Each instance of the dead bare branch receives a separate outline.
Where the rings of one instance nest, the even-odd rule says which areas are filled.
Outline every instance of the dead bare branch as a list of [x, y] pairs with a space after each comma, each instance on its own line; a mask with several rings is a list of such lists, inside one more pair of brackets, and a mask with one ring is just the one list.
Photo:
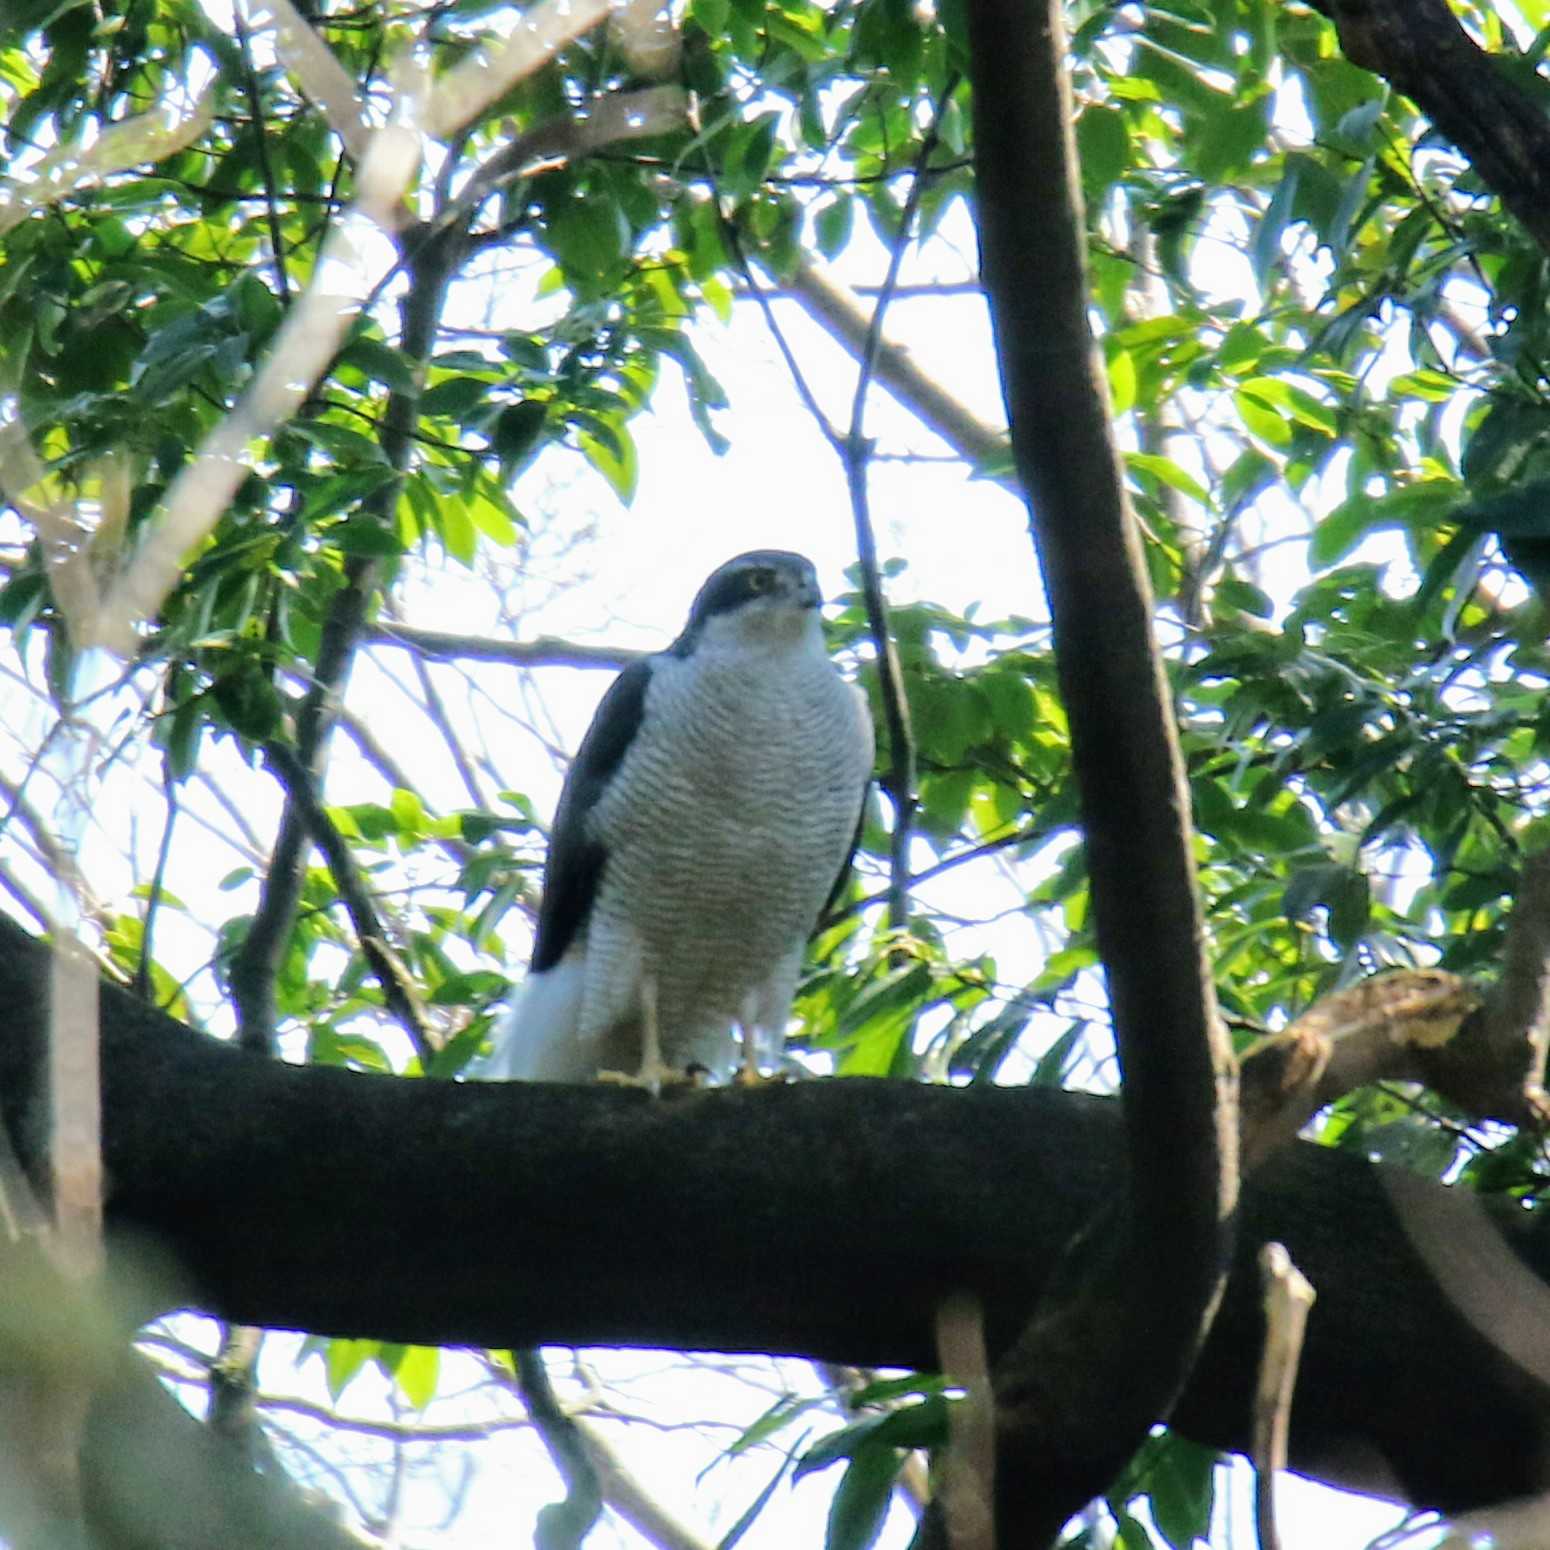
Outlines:
[[1264, 1245], [1258, 1257], [1262, 1280], [1266, 1330], [1256, 1390], [1252, 1454], [1256, 1469], [1255, 1514], [1260, 1550], [1280, 1550], [1274, 1503], [1274, 1480], [1286, 1467], [1292, 1400], [1308, 1314], [1316, 1297], [1313, 1287], [1294, 1265], [1284, 1246], [1274, 1242]]

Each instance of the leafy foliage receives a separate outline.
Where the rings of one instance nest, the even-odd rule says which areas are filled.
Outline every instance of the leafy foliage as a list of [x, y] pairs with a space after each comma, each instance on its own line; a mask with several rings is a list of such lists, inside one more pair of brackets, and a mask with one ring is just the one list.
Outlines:
[[[1171, 658], [1219, 996], [1246, 1038], [1376, 967], [1409, 962], [1490, 973], [1520, 857], [1545, 839], [1550, 544], [1550, 262], [1406, 102], [1342, 57], [1326, 20], [1267, 0], [1071, 8], [1077, 136], [1089, 205], [1094, 311]], [[268, 746], [307, 744], [311, 687], [335, 670], [350, 597], [364, 592], [359, 628], [387, 627], [437, 566], [483, 575], [532, 554], [534, 473], [580, 458], [628, 505], [641, 473], [634, 428], [672, 378], [711, 454], [749, 434], [696, 346], [697, 330], [815, 252], [852, 267], [905, 236], [929, 252], [973, 186], [963, 10], [879, 0], [689, 0], [657, 62], [616, 25], [584, 33], [428, 158], [392, 238], [392, 264], [298, 414], [250, 450], [249, 474], [140, 642], [134, 731], [161, 755], [160, 820], [212, 784], [274, 797], [258, 764]], [[228, 30], [192, 0], [13, 6], [0, 40], [0, 132], [12, 204], [0, 207], [0, 400], [44, 464], [50, 495], [104, 510], [113, 467], [128, 469], [133, 498], [95, 538], [101, 564], [146, 543], [172, 482], [238, 400], [359, 193], [357, 161], [263, 35]], [[902, 932], [880, 925], [891, 815], [870, 814], [860, 877], [819, 938], [796, 1043], [842, 1073], [963, 1081], [1096, 1079], [1108, 1052], [1066, 728], [1044, 619], [987, 619], [928, 600], [892, 611], [919, 765], [915, 913]], [[397, 1038], [332, 868], [308, 866], [274, 980], [278, 1015], [297, 1058], [369, 1070], [451, 1076], [478, 1048], [536, 890], [542, 806], [520, 790], [431, 798], [394, 762], [377, 797], [326, 809], [388, 914], [390, 935], [436, 1038], [429, 1056]], [[227, 1027], [219, 999], [258, 908], [268, 831], [221, 887], [181, 904], [156, 871], [107, 911], [107, 960], [164, 1006]], [[1352, 1094], [1323, 1122], [1322, 1139], [1537, 1202], [1547, 1164], [1537, 1146], [1461, 1133], [1425, 1094]], [[487, 0], [384, 9], [322, 2], [309, 18], [366, 105], [380, 114], [398, 63], [419, 51], [437, 76], [501, 37], [512, 16]], [[866, 1413], [800, 1456], [796, 1476], [843, 1462], [829, 1543], [870, 1543], [906, 1450], [938, 1442], [947, 1401], [934, 1391]], [[0, 601], [14, 666], [36, 695], [67, 703], [75, 647], [38, 544], [14, 519]], [[1125, 1542], [1183, 1545], [1210, 1532], [1211, 1467], [1172, 1437], [1152, 1445], [1110, 1503]], [[1002, 964], [958, 930], [932, 885], [987, 875], [1010, 862], [1038, 963]], [[210, 118], [189, 142], [44, 196], [49, 158], [156, 110], [191, 119], [202, 91]], [[696, 112], [590, 145], [573, 134], [614, 100], [659, 79], [683, 82]], [[417, 1407], [436, 1384], [434, 1359], [383, 1344], [322, 1345], [332, 1391], [374, 1362]], [[157, 915], [207, 929], [215, 982], [158, 959]], [[1537, 82], [1506, 8], [1463, 7], [1479, 35]], [[872, 645], [859, 589], [839, 600], [834, 646], [865, 665]], [[515, 274], [525, 303], [475, 325], [457, 297]], [[532, 147], [470, 204], [461, 193], [510, 145]], [[14, 787], [36, 749], [19, 721], [1, 773]], [[26, 847], [0, 862], [25, 902]], [[427, 676], [417, 725], [441, 729]], [[923, 168], [913, 229], [903, 226], [914, 169]]]

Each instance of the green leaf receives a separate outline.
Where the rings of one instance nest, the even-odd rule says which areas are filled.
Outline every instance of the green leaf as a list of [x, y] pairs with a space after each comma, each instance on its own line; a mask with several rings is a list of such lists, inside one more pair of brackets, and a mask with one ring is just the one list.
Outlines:
[[1076, 119], [1075, 132], [1082, 177], [1090, 197], [1100, 196], [1123, 175], [1130, 161], [1130, 137], [1124, 114], [1119, 110], [1099, 105], [1089, 105]]
[[868, 1450], [884, 1444], [890, 1448], [909, 1449], [938, 1447], [947, 1441], [949, 1402], [942, 1393], [932, 1393], [917, 1403], [879, 1414], [868, 1415], [830, 1434], [808, 1449], [798, 1461], [793, 1479], [798, 1479], [845, 1458], [853, 1459]]
[[477, 557], [477, 529], [468, 503], [462, 495], [450, 492], [440, 500], [437, 507], [438, 517], [437, 530], [448, 555], [471, 570]]
[[837, 194], [819, 209], [815, 218], [815, 235], [819, 250], [832, 261], [849, 244], [854, 222], [855, 200], [848, 194]]
[[1384, 496], [1375, 498], [1362, 493], [1343, 503], [1316, 525], [1309, 549], [1310, 563], [1317, 567], [1327, 566], [1346, 556], [1365, 535], [1383, 528], [1410, 523], [1431, 524], [1446, 517], [1468, 520], [1457, 506], [1462, 489], [1452, 480], [1427, 480], [1401, 487]]
[[176, 708], [170, 718], [162, 723], [160, 740], [166, 756], [168, 773], [174, 781], [183, 782], [195, 770], [206, 717], [206, 712], [199, 696], [192, 696]]
[[748, 125], [739, 163], [736, 172], [737, 186], [749, 192], [762, 183], [770, 170], [775, 155], [777, 131], [780, 123], [780, 114], [770, 111], [762, 114]]
[[1442, 373], [1427, 369], [1422, 369], [1398, 375], [1390, 381], [1388, 390], [1391, 397], [1413, 398], [1429, 402], [1448, 402], [1458, 393], [1460, 384], [1457, 380]]
[[328, 1340], [323, 1353], [327, 1385], [332, 1400], [337, 1404], [347, 1387], [365, 1366], [380, 1354], [381, 1341], [338, 1337]]
[[1259, 376], [1242, 381], [1236, 395], [1240, 402], [1245, 398], [1250, 398], [1265, 406], [1280, 410], [1290, 419], [1330, 437], [1337, 435], [1339, 425], [1334, 411], [1305, 391], [1280, 378]]
[[1255, 229], [1250, 246], [1250, 258], [1256, 280], [1263, 292], [1268, 286], [1272, 272], [1279, 263], [1282, 255], [1282, 241], [1295, 205], [1299, 178], [1298, 161], [1289, 157], [1286, 169]]
[[492, 386], [488, 380], [466, 375], [445, 379], [428, 388], [420, 397], [418, 406], [421, 413], [442, 416], [458, 420], [467, 420], [481, 407]]
[[426, 827], [427, 815], [418, 794], [409, 790], [399, 788], [394, 790], [390, 799], [389, 810], [399, 835], [409, 838], [418, 837]]
[[211, 696], [229, 727], [251, 742], [265, 743], [279, 731], [282, 719], [281, 703], [277, 691], [256, 661], [245, 661], [218, 677], [212, 686]]
[[765, 1442], [812, 1409], [824, 1406], [828, 1402], [826, 1396], [805, 1396], [785, 1394], [740, 1434], [719, 1457], [736, 1457]]
[[1317, 907], [1327, 909], [1329, 936], [1339, 947], [1350, 948], [1366, 929], [1370, 910], [1370, 888], [1366, 877], [1351, 868], [1331, 862], [1301, 868], [1294, 872], [1284, 891], [1283, 909], [1287, 918], [1294, 921], [1306, 919]]
[[1032, 732], [1035, 722], [1037, 704], [1033, 689], [1026, 677], [1014, 671], [986, 671], [976, 680], [986, 699], [995, 728], [1003, 735], [1016, 742], [1024, 741]]
[[[1480, 559], [1489, 541], [1486, 536], [1467, 526], [1461, 526], [1435, 554], [1428, 565], [1414, 599], [1416, 611], [1424, 613], [1448, 585], [1458, 577], [1455, 589], [1457, 598], [1456, 607], [1463, 602], [1478, 576]], [[1457, 621], [1450, 615], [1445, 625], [1446, 634], [1452, 637]]]
[[1191, 171], [1209, 183], [1218, 182], [1248, 166], [1255, 156], [1265, 150], [1272, 97], [1266, 92], [1251, 101], [1212, 107], [1192, 136], [1193, 152], [1190, 158]]
[[1064, 1086], [1069, 1068], [1085, 1037], [1088, 1025], [1086, 1019], [1074, 1021], [1051, 1045], [1040, 1058], [1029, 1081], [1029, 1085], [1035, 1087], [1058, 1088]]
[[385, 1372], [389, 1374], [402, 1395], [416, 1411], [423, 1412], [436, 1395], [440, 1372], [440, 1351], [438, 1347], [413, 1345], [409, 1346], [384, 1346], [379, 1362]]
[[504, 464], [513, 470], [530, 456], [543, 436], [547, 418], [547, 405], [540, 401], [528, 399], [501, 410], [492, 428], [491, 443]]
[[689, 15], [709, 38], [719, 38], [726, 30], [731, 11], [730, 0], [691, 0]]
[[1150, 475], [1209, 509], [1212, 503], [1208, 492], [1185, 470], [1169, 457], [1141, 452], [1127, 452], [1123, 455], [1128, 468]]
[[589, 463], [603, 476], [623, 504], [627, 506], [633, 501], [638, 482], [638, 464], [634, 441], [628, 430], [621, 425], [598, 426], [600, 434], [579, 433], [578, 445]]
[[165, 403], [202, 373], [217, 355], [218, 342], [206, 340], [189, 343], [176, 353], [164, 354], [133, 375], [133, 391], [136, 398], [151, 408]]
[[1240, 390], [1232, 395], [1239, 414], [1249, 431], [1274, 449], [1284, 449], [1290, 446], [1293, 438], [1291, 429], [1284, 418], [1260, 396], [1246, 393]]
[[1215, 1501], [1215, 1472], [1220, 1461], [1218, 1453], [1171, 1432], [1159, 1439], [1145, 1478], [1153, 1523], [1173, 1550], [1191, 1550], [1197, 1540], [1209, 1540]]
[[474, 484], [465, 497], [465, 506], [478, 532], [502, 547], [514, 547], [519, 539], [517, 515], [506, 498], [504, 491], [482, 479]]
[[365, 376], [382, 383], [395, 392], [412, 392], [416, 384], [415, 375], [409, 363], [402, 353], [375, 339], [365, 336], [358, 336], [350, 342], [340, 356], [341, 364], [356, 366]]
[[567, 203], [551, 214], [547, 226], [548, 240], [568, 279], [589, 290], [610, 276], [630, 250], [632, 235], [626, 218], [619, 204], [607, 199], [578, 199]]
[[403, 552], [398, 534], [384, 526], [378, 518], [362, 514], [333, 525], [327, 529], [327, 540], [341, 552], [373, 558], [396, 556]]
[[826, 1550], [869, 1550], [882, 1532], [902, 1456], [890, 1447], [876, 1446], [861, 1450], [851, 1461], [832, 1499], [828, 1516], [825, 1543]]
[[1143, 1524], [1131, 1513], [1122, 1510], [1115, 1513], [1117, 1531], [1115, 1543], [1119, 1550], [1155, 1550], [1154, 1542]]
[[13, 575], [0, 590], [0, 622], [18, 634], [25, 630], [48, 600], [49, 594], [42, 572], [37, 570], [22, 570]]
[[1235, 323], [1223, 337], [1217, 353], [1217, 361], [1224, 372], [1233, 375], [1241, 375], [1258, 364], [1270, 346], [1270, 341], [1258, 327], [1247, 323]]
[[782, 1460], [773, 1474], [748, 1506], [718, 1542], [716, 1550], [731, 1550], [743, 1537], [773, 1496], [780, 1483], [784, 1478], [792, 1462], [792, 1455], [788, 1454]]
[[1109, 384], [1113, 414], [1120, 415], [1127, 412], [1135, 405], [1138, 389], [1138, 381], [1134, 356], [1128, 351], [1121, 348], [1106, 350]]
[[1269, 619], [1274, 614], [1274, 607], [1270, 598], [1259, 588], [1239, 578], [1227, 575], [1214, 584], [1213, 593], [1215, 598], [1255, 617]]

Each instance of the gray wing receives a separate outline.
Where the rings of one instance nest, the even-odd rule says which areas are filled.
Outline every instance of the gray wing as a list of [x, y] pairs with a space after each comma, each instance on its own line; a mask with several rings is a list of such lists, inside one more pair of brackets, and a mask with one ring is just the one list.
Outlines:
[[871, 779], [870, 774], [862, 791], [862, 799], [855, 829], [849, 847], [814, 926], [814, 933], [823, 930], [828, 923], [829, 916], [842, 899], [849, 882], [855, 855], [859, 847], [865, 824], [867, 799], [870, 791]]
[[552, 828], [531, 966], [533, 972], [542, 973], [558, 963], [588, 920], [608, 857], [607, 849], [590, 832], [589, 816], [616, 772], [642, 723], [646, 693], [653, 670], [652, 657], [632, 664], [613, 683], [601, 701], [565, 781]]

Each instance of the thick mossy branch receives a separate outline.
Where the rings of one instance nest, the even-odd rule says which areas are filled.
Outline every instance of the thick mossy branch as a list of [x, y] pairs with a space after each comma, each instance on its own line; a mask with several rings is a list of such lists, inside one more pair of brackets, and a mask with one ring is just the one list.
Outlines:
[[[1124, 1186], [1118, 1105], [1062, 1092], [998, 1089], [948, 1090], [895, 1082], [831, 1081], [756, 1092], [710, 1091], [659, 1102], [616, 1089], [418, 1081], [291, 1067], [216, 1044], [105, 985], [103, 1033], [109, 1228], [115, 1255], [149, 1239], [178, 1265], [182, 1283], [143, 1295], [140, 1317], [182, 1305], [260, 1325], [438, 1344], [623, 1344], [790, 1353], [862, 1364], [933, 1366], [937, 1309], [958, 1289], [979, 1297], [992, 1357], [1021, 1331], [1067, 1241]], [[1528, 1375], [1493, 1344], [1495, 1270], [1472, 1289], [1441, 1289], [1420, 1228], [1456, 1240], [1460, 1211], [1494, 1242], [1492, 1218], [1474, 1201], [1408, 1176], [1401, 1211], [1389, 1172], [1329, 1150], [1294, 1144], [1267, 1162], [1244, 1193], [1239, 1251], [1219, 1318], [1173, 1419], [1184, 1432], [1212, 1445], [1246, 1450], [1261, 1323], [1254, 1251], [1267, 1239], [1282, 1241], [1321, 1294], [1303, 1359], [1291, 1444], [1293, 1469], [1458, 1511], [1550, 1488], [1550, 1386]], [[12, 923], [0, 919], [0, 996], [9, 1012], [0, 1045], [0, 1113], [27, 1169], [40, 1166], [36, 1056], [44, 1041], [48, 952]], [[1550, 1272], [1550, 1227], [1515, 1210], [1502, 1214], [1502, 1251], [1535, 1290]]]

